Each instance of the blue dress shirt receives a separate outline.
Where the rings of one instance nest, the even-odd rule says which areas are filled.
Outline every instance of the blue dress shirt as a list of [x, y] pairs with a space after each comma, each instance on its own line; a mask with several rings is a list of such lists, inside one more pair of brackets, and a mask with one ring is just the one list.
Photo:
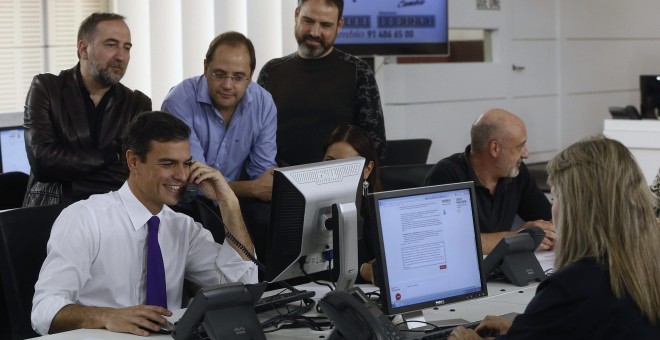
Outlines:
[[229, 182], [240, 180], [243, 168], [251, 180], [257, 177], [264, 171], [277, 165], [275, 161], [277, 149], [276, 143], [277, 111], [271, 95], [255, 82], [251, 82], [237, 106], [228, 128], [219, 112], [214, 106], [210, 96], [206, 77], [202, 75], [186, 79], [172, 88], [165, 98], [161, 110], [170, 113], [183, 121], [191, 128], [190, 145], [191, 154], [194, 160], [202, 162], [219, 170]]

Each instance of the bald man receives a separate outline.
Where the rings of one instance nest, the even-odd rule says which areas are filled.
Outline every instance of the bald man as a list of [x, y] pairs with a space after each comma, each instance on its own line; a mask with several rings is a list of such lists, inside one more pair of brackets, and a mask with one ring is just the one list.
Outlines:
[[524, 122], [517, 116], [502, 109], [491, 109], [480, 116], [473, 124], [471, 130], [471, 144], [467, 146], [464, 152], [455, 154], [439, 161], [431, 170], [426, 180], [427, 185], [435, 185], [470, 181], [474, 181], [476, 194], [483, 253], [488, 254], [502, 237], [516, 234], [511, 230], [516, 214], [525, 221], [521, 228], [533, 225], [541, 227], [546, 232], [546, 236], [539, 249], [552, 249], [555, 237], [555, 230], [551, 220], [551, 205], [545, 195], [538, 187], [523, 162], [528, 157], [526, 128]]

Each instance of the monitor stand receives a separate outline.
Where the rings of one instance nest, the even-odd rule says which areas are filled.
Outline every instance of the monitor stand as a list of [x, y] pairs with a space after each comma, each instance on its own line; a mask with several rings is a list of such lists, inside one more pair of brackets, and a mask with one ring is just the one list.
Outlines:
[[341, 291], [347, 291], [354, 285], [358, 272], [357, 232], [357, 210], [354, 202], [348, 203], [333, 204], [332, 209], [332, 219], [337, 220], [336, 230], [333, 230], [333, 237], [335, 252], [335, 258], [333, 261], [339, 260], [339, 273], [336, 284], [336, 290]]
[[443, 328], [448, 327], [452, 327], [465, 324], [469, 322], [468, 320], [458, 318], [456, 319], [431, 320], [427, 320], [423, 314], [423, 310], [419, 310], [402, 314], [404, 329], [415, 330], [419, 331], [424, 330], [430, 330], [436, 327]]

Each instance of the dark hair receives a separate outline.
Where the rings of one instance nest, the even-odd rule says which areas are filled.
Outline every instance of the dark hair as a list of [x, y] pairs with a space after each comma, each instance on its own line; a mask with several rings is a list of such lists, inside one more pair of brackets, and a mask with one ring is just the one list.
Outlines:
[[361, 156], [365, 158], [365, 166], [369, 161], [374, 161], [374, 166], [367, 180], [370, 182], [369, 192], [382, 191], [378, 169], [378, 159], [376, 149], [373, 141], [365, 131], [359, 127], [354, 125], [341, 125], [333, 130], [323, 147], [323, 152], [324, 154], [331, 145], [338, 142], [346, 142]]
[[[124, 16], [115, 13], [99, 12], [95, 12], [90, 15], [82, 21], [79, 27], [76, 44], [82, 40], [91, 41], [96, 30], [98, 23], [103, 21], [120, 20], [125, 20]], [[80, 54], [78, 53], [78, 58], [80, 58]]]
[[[337, 20], [339, 21], [342, 17], [343, 16], [344, 2], [343, 0], [325, 0], [325, 4], [336, 7], [338, 10], [338, 16]], [[297, 8], [300, 8], [303, 4], [307, 2], [309, 0], [298, 0], [298, 4]]]
[[232, 31], [227, 32], [223, 33], [214, 38], [210, 44], [205, 57], [207, 62], [211, 61], [214, 53], [217, 48], [222, 45], [237, 46], [243, 45], [247, 47], [249, 53], [250, 59], [250, 68], [252, 72], [255, 70], [256, 64], [256, 58], [255, 49], [250, 39], [238, 32]]
[[190, 128], [183, 122], [169, 113], [158, 111], [147, 111], [139, 114], [132, 119], [127, 128], [122, 139], [123, 143], [123, 154], [125, 155], [127, 150], [132, 150], [143, 163], [146, 160], [146, 156], [150, 150], [152, 141], [162, 142], [179, 141], [188, 140], [191, 132]]

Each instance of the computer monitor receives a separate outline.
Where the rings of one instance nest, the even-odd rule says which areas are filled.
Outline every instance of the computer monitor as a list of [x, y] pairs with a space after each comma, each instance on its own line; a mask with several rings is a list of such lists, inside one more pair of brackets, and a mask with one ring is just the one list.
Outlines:
[[14, 126], [10, 127], [4, 127], [0, 128], [0, 173], [18, 171], [28, 174], [30, 173], [30, 166], [27, 157], [24, 136], [24, 128], [21, 126]]
[[640, 92], [641, 98], [640, 113], [643, 118], [656, 119], [660, 119], [660, 75], [640, 75]]
[[487, 296], [487, 287], [485, 278], [482, 274], [482, 253], [474, 188], [473, 182], [460, 183], [373, 193], [371, 202], [379, 239], [380, 251], [375, 262], [382, 275], [378, 283], [381, 293], [383, 312], [389, 315], [404, 314], [404, 319], [409, 320], [422, 318], [422, 309]]
[[271, 282], [280, 281], [328, 270], [331, 261], [339, 265], [339, 276], [337, 280], [336, 289], [344, 291], [352, 286], [357, 276], [357, 211], [355, 203], [358, 187], [361, 182], [365, 160], [362, 156], [275, 169], [274, 175], [271, 214], [271, 224], [268, 231], [268, 241], [266, 253], [264, 257], [266, 268], [265, 279]]

